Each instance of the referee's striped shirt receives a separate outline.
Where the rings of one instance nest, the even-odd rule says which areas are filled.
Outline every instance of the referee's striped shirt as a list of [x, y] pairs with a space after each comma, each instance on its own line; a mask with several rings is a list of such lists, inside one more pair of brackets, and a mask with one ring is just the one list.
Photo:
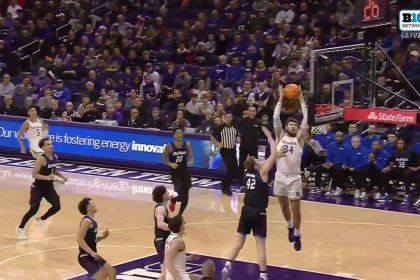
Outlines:
[[227, 126], [226, 124], [222, 124], [215, 128], [215, 129], [212, 135], [217, 141], [221, 143], [222, 147], [222, 148], [229, 149], [235, 149], [236, 147], [236, 141], [237, 135], [238, 137], [237, 130], [232, 126]]

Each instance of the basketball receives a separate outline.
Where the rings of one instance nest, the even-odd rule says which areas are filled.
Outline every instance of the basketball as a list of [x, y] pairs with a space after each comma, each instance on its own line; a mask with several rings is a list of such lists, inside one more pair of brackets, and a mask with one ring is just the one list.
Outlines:
[[284, 95], [288, 98], [291, 99], [298, 99], [300, 94], [300, 90], [298, 86], [299, 85], [293, 84], [288, 84], [283, 90]]

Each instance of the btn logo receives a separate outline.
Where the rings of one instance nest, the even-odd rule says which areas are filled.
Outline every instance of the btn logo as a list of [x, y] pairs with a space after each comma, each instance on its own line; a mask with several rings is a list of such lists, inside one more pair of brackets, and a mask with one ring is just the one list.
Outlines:
[[401, 10], [399, 14], [399, 27], [401, 31], [416, 32], [420, 31], [420, 10]]

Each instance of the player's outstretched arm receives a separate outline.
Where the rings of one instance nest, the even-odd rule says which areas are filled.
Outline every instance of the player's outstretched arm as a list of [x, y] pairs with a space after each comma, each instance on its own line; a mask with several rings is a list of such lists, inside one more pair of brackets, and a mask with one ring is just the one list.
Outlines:
[[275, 135], [277, 139], [281, 139], [283, 132], [282, 123], [281, 125], [280, 115], [282, 106], [283, 98], [284, 97], [282, 85], [279, 85], [279, 99], [275, 107], [275, 108], [273, 116], [273, 123]]
[[277, 157], [277, 153], [276, 144], [273, 138], [272, 137], [271, 132], [265, 127], [261, 127], [262, 130], [265, 136], [266, 136], [270, 146], [270, 151], [271, 153], [269, 157], [264, 163], [260, 170], [260, 174], [263, 179], [267, 179], [265, 178], [267, 177], [269, 172], [273, 166], [275, 162]]
[[23, 135], [28, 131], [29, 127], [29, 124], [26, 120], [22, 125], [18, 132], [17, 136], [17, 140], [19, 144], [21, 151], [21, 153], [26, 153], [26, 149], [22, 139]]
[[191, 167], [193, 165], [194, 159], [192, 146], [190, 142], [187, 142], [188, 158], [188, 160], [187, 165]]
[[299, 88], [300, 92], [299, 99], [300, 103], [303, 116], [303, 117], [300, 128], [297, 136], [300, 144], [302, 147], [304, 143], [309, 132], [308, 121], [308, 108], [303, 96], [302, 91], [300, 85]]

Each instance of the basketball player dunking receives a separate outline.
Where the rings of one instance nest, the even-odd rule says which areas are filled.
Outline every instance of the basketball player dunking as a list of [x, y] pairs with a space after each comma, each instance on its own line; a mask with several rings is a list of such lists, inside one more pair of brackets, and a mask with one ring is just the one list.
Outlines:
[[166, 240], [170, 234], [170, 231], [168, 226], [169, 218], [169, 213], [166, 206], [170, 198], [169, 193], [166, 188], [166, 187], [161, 185], [155, 187], [152, 193], [153, 199], [156, 203], [154, 211], [155, 236], [154, 243], [155, 248], [159, 257], [159, 260], [161, 264], [161, 274], [158, 279], [160, 280], [164, 280], [166, 275], [166, 271], [163, 265], [164, 259], [165, 248], [165, 244]]
[[189, 190], [192, 186], [191, 177], [190, 173], [189, 168], [193, 163], [193, 156], [192, 147], [190, 143], [183, 140], [183, 133], [182, 129], [178, 128], [173, 130], [174, 141], [166, 145], [164, 151], [162, 155], [162, 162], [170, 167], [171, 177], [175, 192], [178, 194], [177, 200], [181, 202], [179, 214], [182, 215], [186, 208], [188, 204], [189, 196]]
[[22, 136], [26, 133], [28, 139], [30, 151], [33, 157], [36, 158], [44, 152], [39, 148], [38, 144], [41, 139], [48, 136], [48, 125], [43, 122], [38, 116], [36, 107], [29, 107], [27, 111], [29, 117], [22, 125], [18, 133], [17, 138], [21, 149], [21, 153], [26, 154], [26, 149], [22, 139]]
[[247, 158], [244, 163], [245, 169], [245, 178], [246, 188], [242, 210], [237, 231], [237, 240], [228, 257], [224, 268], [222, 271], [222, 280], [230, 279], [231, 275], [232, 262], [234, 261], [245, 243], [246, 237], [252, 231], [256, 241], [258, 256], [258, 261], [260, 269], [259, 280], [267, 280], [267, 265], [265, 244], [267, 228], [267, 219], [266, 208], [268, 207], [269, 193], [269, 187], [267, 183], [268, 178], [268, 174], [278, 157], [283, 155], [277, 153], [276, 149], [276, 145], [269, 130], [262, 126], [262, 130], [267, 138], [270, 145], [271, 151], [270, 157], [262, 164], [258, 163], [256, 159], [252, 156]]
[[56, 213], [61, 209], [60, 198], [54, 188], [53, 182], [55, 175], [65, 181], [68, 179], [56, 169], [57, 161], [57, 157], [53, 152], [53, 147], [49, 138], [43, 138], [39, 143], [39, 147], [43, 152], [43, 154], [37, 158], [32, 172], [32, 176], [35, 180], [31, 187], [30, 194], [30, 208], [26, 214], [24, 215], [20, 224], [17, 229], [18, 239], [23, 240], [27, 239], [24, 232], [24, 228], [26, 224], [39, 210], [41, 200], [44, 198], [52, 205], [43, 216], [37, 218], [38, 222], [42, 225], [45, 220]]
[[97, 236], [98, 226], [94, 216], [97, 211], [95, 203], [93, 202], [91, 198], [84, 198], [79, 202], [78, 207], [80, 213], [84, 215], [80, 223], [77, 239], [79, 249], [78, 262], [88, 273], [90, 277], [96, 280], [116, 280], [116, 272], [114, 268], [97, 253], [97, 242], [106, 239], [109, 235], [109, 231], [105, 230], [101, 236]]
[[301, 159], [303, 152], [304, 142], [307, 136], [308, 130], [308, 126], [307, 122], [308, 116], [308, 110], [304, 100], [300, 89], [299, 99], [303, 115], [303, 119], [300, 128], [297, 120], [289, 117], [286, 122], [286, 126], [284, 131], [281, 124], [280, 115], [284, 94], [282, 88], [280, 88], [280, 97], [275, 109], [273, 119], [275, 134], [276, 134], [277, 150], [283, 149], [285, 153], [284, 157], [278, 159], [276, 165], [277, 170], [275, 177], [275, 182], [273, 191], [275, 196], [277, 196], [282, 210], [283, 215], [287, 222], [289, 242], [294, 243], [294, 247], [296, 251], [301, 251], [301, 235], [300, 231], [301, 219], [301, 215], [300, 200], [302, 196], [302, 181], [300, 173]]

